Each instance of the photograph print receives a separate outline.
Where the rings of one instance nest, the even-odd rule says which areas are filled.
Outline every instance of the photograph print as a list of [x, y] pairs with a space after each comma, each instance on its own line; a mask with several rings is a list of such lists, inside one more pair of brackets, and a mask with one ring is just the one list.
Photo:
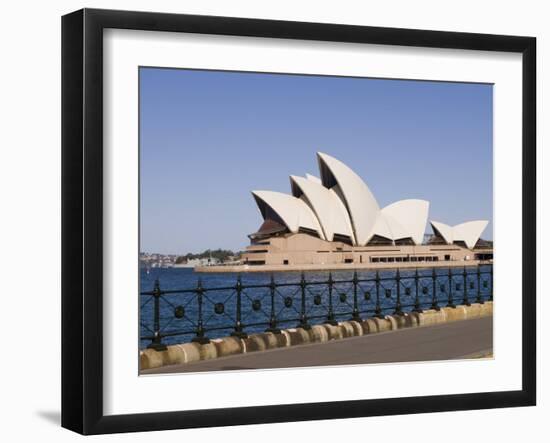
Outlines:
[[493, 354], [493, 84], [477, 83], [168, 68], [139, 67], [140, 252], [139, 257], [139, 351], [140, 375], [309, 367], [496, 358]]

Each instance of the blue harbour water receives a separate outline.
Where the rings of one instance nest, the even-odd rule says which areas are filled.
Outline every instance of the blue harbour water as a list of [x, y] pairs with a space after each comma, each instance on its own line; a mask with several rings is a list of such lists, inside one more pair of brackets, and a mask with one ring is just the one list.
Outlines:
[[[150, 342], [155, 329], [154, 316], [155, 298], [150, 294], [157, 279], [161, 291], [176, 291], [172, 293], [163, 293], [159, 299], [159, 328], [163, 343], [170, 344], [189, 342], [195, 337], [199, 322], [199, 297], [196, 291], [199, 281], [202, 287], [202, 319], [205, 337], [215, 338], [229, 335], [234, 329], [237, 319], [237, 283], [239, 275], [232, 273], [195, 273], [191, 268], [153, 268], [148, 272], [144, 269], [140, 270], [140, 348], [145, 348]], [[264, 332], [269, 325], [270, 318], [275, 317], [279, 328], [297, 327], [302, 309], [301, 272], [278, 272], [274, 273], [241, 273], [241, 322], [246, 333]], [[376, 285], [374, 271], [361, 270], [357, 272], [358, 283], [354, 291], [353, 271], [333, 271], [330, 275], [335, 283], [328, 285], [329, 271], [316, 271], [304, 273], [306, 284], [304, 291], [305, 310], [310, 324], [317, 324], [325, 322], [330, 311], [330, 299], [332, 299], [332, 310], [337, 321], [350, 320], [354, 307], [355, 291], [357, 300], [357, 307], [362, 318], [373, 316], [376, 306]], [[460, 304], [464, 298], [464, 287], [470, 302], [474, 302], [479, 295], [484, 300], [488, 300], [492, 290], [491, 265], [480, 267], [480, 276], [476, 267], [466, 268], [466, 285], [464, 285], [464, 268], [450, 268], [451, 276], [448, 268], [424, 268], [418, 270], [418, 298], [422, 308], [427, 309], [432, 305], [434, 287], [432, 274], [435, 269], [436, 277], [435, 292], [438, 305], [442, 307], [448, 305], [450, 292], [455, 304]], [[383, 315], [395, 312], [397, 301], [396, 270], [381, 270], [378, 292]], [[399, 294], [403, 312], [409, 312], [415, 307], [417, 282], [414, 269], [401, 269], [400, 274]], [[269, 287], [273, 275], [276, 290]], [[193, 290], [189, 292], [176, 292], [181, 290]], [[332, 285], [332, 297], [328, 294]]]

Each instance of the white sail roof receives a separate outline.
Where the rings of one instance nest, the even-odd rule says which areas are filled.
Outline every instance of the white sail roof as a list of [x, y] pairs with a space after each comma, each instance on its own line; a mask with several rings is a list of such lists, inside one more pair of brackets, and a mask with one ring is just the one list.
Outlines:
[[429, 202], [425, 200], [413, 199], [408, 199], [395, 202], [385, 207], [381, 210], [381, 214], [388, 219], [393, 221], [393, 223], [398, 223], [397, 229], [392, 230], [393, 236], [393, 240], [397, 240], [410, 237], [412, 238], [415, 244], [422, 244], [427, 223], [429, 208]]
[[316, 216], [312, 210], [303, 200], [287, 194], [271, 191], [252, 191], [264, 219], [266, 213], [264, 205], [269, 206], [281, 219], [292, 233], [297, 233], [300, 227], [313, 230], [317, 232], [320, 238], [325, 239], [323, 232]]
[[408, 237], [407, 233], [405, 229], [397, 220], [392, 217], [379, 212], [378, 217], [373, 230], [373, 235], [380, 236], [385, 238], [389, 240], [394, 240]]
[[290, 176], [293, 195], [298, 198], [304, 196], [307, 202], [317, 217], [325, 236], [326, 240], [332, 241], [335, 234], [347, 236], [354, 242], [353, 232], [349, 215], [343, 203], [333, 190], [323, 186], [320, 181], [311, 180], [313, 176], [310, 175], [306, 178], [295, 176]]
[[450, 226], [440, 222], [430, 221], [435, 234], [439, 234], [449, 245], [456, 241], [463, 241], [469, 249], [474, 248], [482, 233], [488, 224], [488, 220], [476, 220], [467, 222], [454, 226]]
[[311, 181], [312, 181], [321, 185], [322, 184], [321, 179], [316, 176], [312, 175], [313, 174], [306, 173], [306, 178]]
[[324, 153], [317, 152], [322, 182], [324, 186], [330, 189], [338, 186], [342, 198], [350, 216], [356, 243], [361, 246], [365, 246], [372, 236], [379, 212], [380, 208], [374, 196], [366, 184], [355, 172], [342, 162]]
[[[400, 200], [381, 209], [366, 183], [350, 168], [340, 161], [329, 155], [317, 152], [321, 179], [308, 173], [305, 177], [291, 176], [292, 195], [268, 191], [253, 191], [264, 220], [267, 215], [267, 207], [271, 208], [279, 222], [285, 224], [291, 232], [296, 233], [302, 228], [317, 232], [320, 238], [333, 242], [335, 235], [349, 236], [353, 245], [364, 246], [376, 235], [392, 241], [402, 240], [410, 238], [416, 244], [422, 244], [428, 216], [429, 202], [425, 200], [413, 199]], [[456, 241], [464, 241], [468, 248], [473, 248], [489, 222], [484, 220], [478, 220], [460, 224], [453, 227], [436, 221], [431, 222], [434, 231], [450, 244]]]
[[444, 239], [447, 244], [452, 244], [454, 240], [453, 237], [454, 237], [453, 230], [452, 226], [439, 222], [434, 221], [430, 221], [433, 230], [435, 235], [439, 235]]

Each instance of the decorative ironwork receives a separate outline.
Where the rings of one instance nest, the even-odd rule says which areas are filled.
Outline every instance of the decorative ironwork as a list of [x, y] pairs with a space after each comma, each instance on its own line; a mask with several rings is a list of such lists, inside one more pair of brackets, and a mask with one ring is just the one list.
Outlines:
[[252, 301], [252, 308], [254, 311], [258, 311], [261, 310], [261, 301], [257, 299]]
[[[375, 276], [376, 298], [375, 312], [375, 317], [380, 318], [384, 318], [382, 311], [380, 300], [380, 287], [381, 279], [379, 271], [377, 269]], [[390, 295], [391, 297], [391, 292]]]
[[[306, 306], [306, 292], [307, 284], [304, 273], [302, 271], [300, 282], [300, 295], [301, 293], [300, 302], [300, 318], [299, 322], [297, 326], [307, 330], [312, 329], [308, 322], [308, 318], [306, 312], [307, 311]], [[287, 301], [285, 298], [285, 306], [287, 305]], [[291, 307], [292, 303], [289, 304], [291, 305], [286, 307]], [[291, 302], [293, 300], [290, 298]]]
[[167, 349], [166, 345], [161, 342], [162, 338], [160, 330], [160, 298], [162, 294], [160, 288], [160, 284], [157, 278], [154, 283], [154, 288], [152, 293], [154, 302], [153, 317], [153, 322], [154, 334], [148, 347], [149, 348], [154, 349], [158, 351], [166, 350]]
[[449, 289], [448, 296], [447, 307], [454, 308], [457, 306], [454, 303], [452, 285], [452, 283], [454, 280], [451, 268], [448, 269]]
[[333, 306], [333, 296], [332, 298], [333, 291], [334, 281], [332, 277], [332, 273], [330, 271], [327, 283], [328, 285], [328, 300], [329, 304], [327, 316], [325, 323], [331, 324], [331, 325], [335, 326], [339, 323], [336, 320], [334, 313]]
[[463, 297], [462, 304], [466, 306], [470, 306], [470, 305], [467, 287], [468, 275], [466, 269], [464, 266], [462, 274], [463, 280]]
[[420, 297], [419, 292], [419, 286], [420, 276], [418, 270], [419, 269], [415, 269], [414, 281], [415, 283], [415, 302], [413, 312], [421, 313], [424, 311], [421, 307]]
[[438, 304], [438, 301], [436, 287], [438, 276], [435, 268], [432, 268], [432, 272], [431, 276], [432, 282], [432, 302], [430, 308], [430, 309], [438, 311], [440, 310], [440, 308]]
[[222, 303], [217, 303], [214, 305], [214, 309], [215, 313], [219, 315], [224, 314], [225, 308], [224, 304]]
[[396, 302], [395, 309], [393, 312], [394, 315], [404, 315], [404, 312], [402, 311], [401, 296], [401, 282], [402, 278], [401, 277], [400, 270], [398, 269], [397, 268], [395, 277], [396, 283]]
[[203, 300], [204, 290], [202, 287], [202, 282], [199, 278], [195, 292], [197, 296], [198, 306], [198, 317], [196, 330], [196, 334], [192, 341], [201, 344], [205, 344], [209, 342], [209, 338], [205, 336], [204, 322], [203, 315]]
[[266, 330], [266, 332], [270, 332], [278, 335], [281, 331], [277, 326], [277, 317], [275, 309], [275, 297], [277, 285], [276, 285], [273, 274], [270, 278], [269, 287], [268, 285], [269, 291], [271, 307], [270, 310], [269, 326]]
[[[359, 307], [359, 302], [357, 294], [357, 292], [359, 281], [357, 271], [354, 271], [352, 283], [353, 283], [353, 308], [351, 320], [357, 321], [361, 321], [361, 319]], [[369, 297], [370, 299], [370, 294]]]
[[182, 306], [177, 306], [174, 310], [174, 316], [178, 319], [180, 319], [184, 317], [185, 315], [185, 308]]
[[237, 276], [237, 282], [235, 287], [236, 297], [236, 310], [235, 319], [236, 319], [235, 323], [234, 330], [230, 335], [240, 338], [247, 338], [248, 336], [244, 331], [244, 329], [241, 318], [242, 318], [242, 295], [243, 287], [241, 279], [241, 276]]
[[413, 269], [375, 271], [353, 272], [352, 278], [334, 279], [330, 272], [325, 280], [319, 277], [308, 279], [303, 272], [299, 280], [277, 282], [272, 274], [268, 283], [244, 284], [239, 275], [234, 286], [205, 288], [199, 278], [195, 288], [162, 290], [159, 281], [155, 280], [152, 291], [145, 291], [140, 294], [144, 301], [140, 307], [151, 317], [141, 319], [141, 340], [147, 347], [160, 351], [166, 350], [166, 343], [192, 341], [204, 344], [210, 341], [206, 334], [213, 337], [232, 335], [241, 338], [246, 338], [248, 333], [265, 331], [277, 334], [281, 332], [281, 324], [290, 327], [296, 326], [308, 329], [314, 324], [325, 322], [336, 326], [338, 321], [351, 320], [359, 321], [372, 316], [381, 318], [389, 314], [404, 315], [408, 312], [422, 312], [427, 309], [439, 310], [440, 306], [455, 307], [457, 303], [469, 305], [472, 301], [481, 304], [493, 299], [493, 280], [492, 265], [483, 265], [473, 267], [449, 268]]

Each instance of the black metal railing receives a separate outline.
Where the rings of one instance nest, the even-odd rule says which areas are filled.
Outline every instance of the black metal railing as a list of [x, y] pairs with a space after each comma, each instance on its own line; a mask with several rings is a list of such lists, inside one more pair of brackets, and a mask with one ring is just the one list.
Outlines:
[[364, 276], [355, 271], [350, 278], [334, 279], [332, 273], [326, 273], [326, 277], [306, 279], [306, 274], [302, 273], [297, 281], [277, 281], [273, 274], [268, 282], [243, 284], [241, 276], [237, 276], [235, 285], [209, 288], [203, 286], [200, 277], [195, 287], [187, 289], [162, 289], [159, 279], [155, 280], [153, 290], [141, 292], [141, 345], [158, 350], [166, 350], [166, 344], [191, 341], [203, 344], [209, 342], [211, 338], [229, 335], [244, 338], [250, 333], [266, 331], [280, 333], [280, 326], [310, 329], [312, 324], [326, 323], [335, 324], [343, 320], [360, 320], [372, 316], [382, 318], [388, 314], [403, 315], [407, 312], [422, 312], [426, 309], [455, 308], [457, 304], [482, 303], [493, 300], [493, 265], [482, 264], [474, 266], [420, 269], [403, 269], [361, 272]]

